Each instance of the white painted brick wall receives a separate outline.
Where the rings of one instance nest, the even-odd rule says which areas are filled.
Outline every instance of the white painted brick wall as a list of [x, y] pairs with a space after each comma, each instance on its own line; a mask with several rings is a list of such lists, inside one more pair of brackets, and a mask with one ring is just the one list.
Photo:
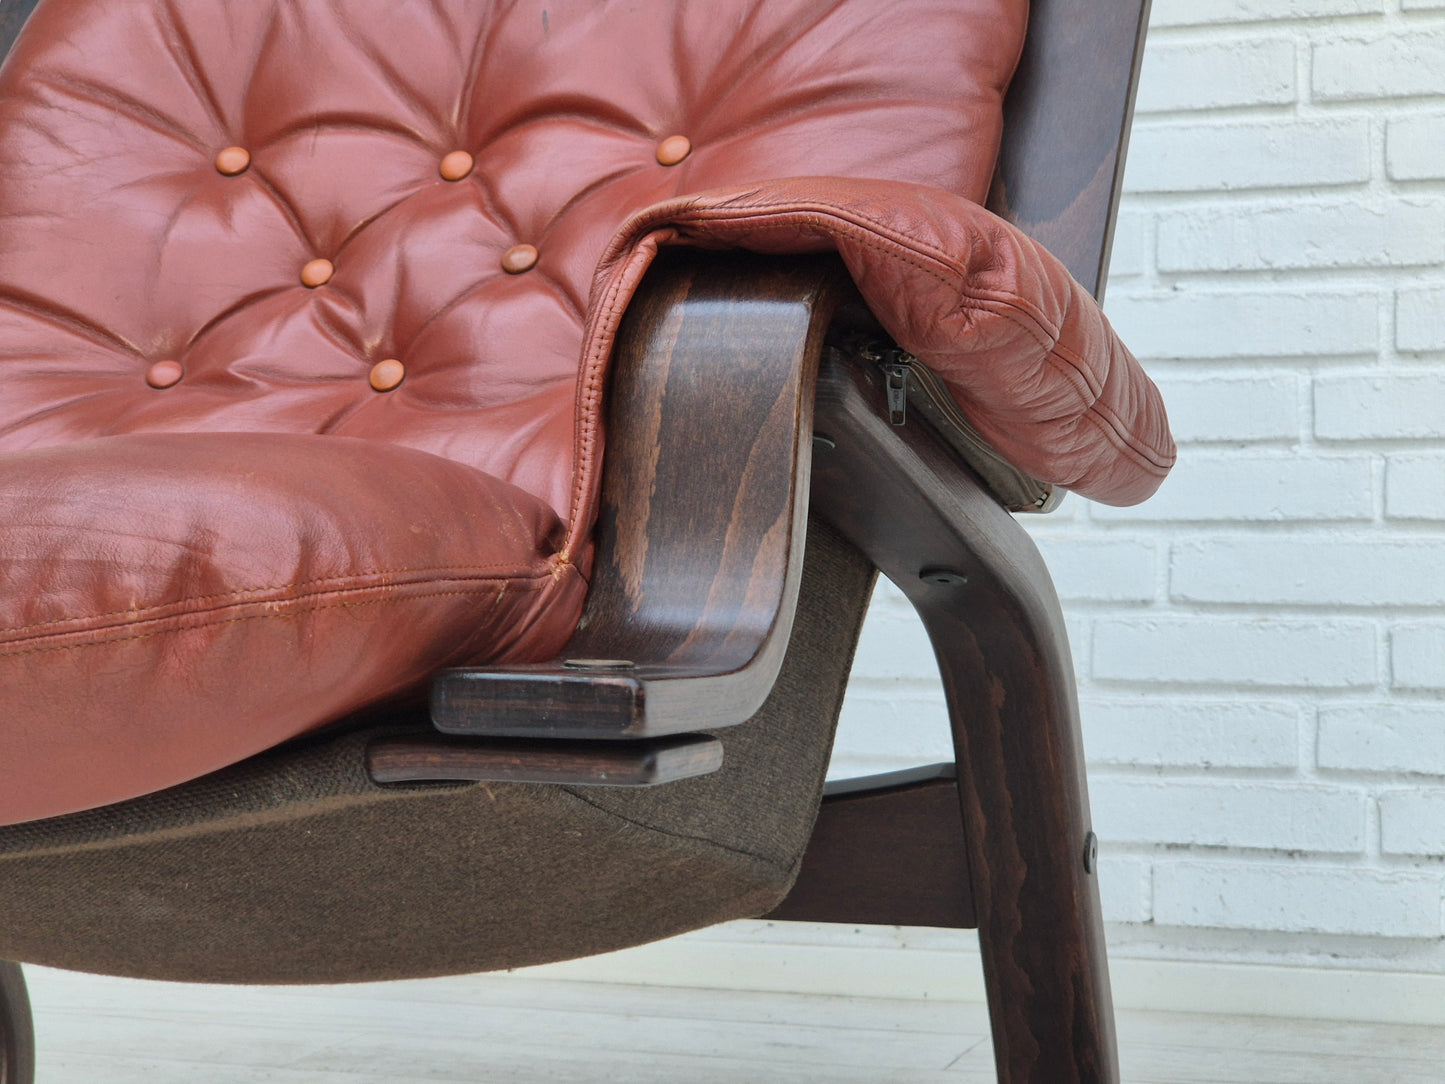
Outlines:
[[[1396, 322], [1395, 345], [1400, 352], [1418, 352], [1445, 351], [1445, 287], [1401, 289], [1396, 294]], [[1441, 142], [1445, 144], [1445, 127], [1438, 135]], [[1445, 229], [1440, 229], [1439, 236], [1445, 236]]]
[[1392, 937], [1439, 938], [1442, 876], [1432, 873], [1313, 866], [1282, 860], [1273, 864], [1232, 862], [1190, 862], [1161, 860], [1155, 865], [1153, 890], [1153, 919], [1162, 925]]
[[1445, 622], [1421, 622], [1396, 625], [1390, 632], [1392, 673], [1392, 682], [1395, 687], [1407, 689], [1434, 689], [1445, 690]]
[[1136, 355], [1153, 359], [1220, 359], [1323, 356], [1374, 356], [1379, 344], [1379, 300], [1374, 294], [1307, 282], [1292, 291], [1259, 286], [1246, 290], [1178, 290], [1126, 293], [1122, 290], [1110, 296], [1109, 316]]
[[1422, 455], [1402, 454], [1386, 456], [1385, 493], [1385, 514], [1389, 519], [1410, 520], [1445, 520], [1445, 454], [1428, 454]]
[[1398, 26], [1384, 28], [1366, 37], [1321, 42], [1313, 45], [1313, 73], [1312, 84], [1315, 100], [1322, 102], [1441, 94], [1441, 74], [1445, 69], [1445, 28], [1416, 26], [1408, 33], [1400, 33]]
[[1226, 42], [1218, 44], [1165, 44], [1151, 51], [1147, 57], [1136, 102], [1136, 112], [1141, 114], [1199, 108], [1291, 103], [1296, 97], [1296, 56], [1294, 42], [1287, 38], [1267, 38], [1260, 40]]
[[1125, 182], [1127, 192], [1181, 192], [1290, 187], [1303, 184], [1318, 186], [1352, 185], [1369, 181], [1371, 170], [1370, 124], [1362, 117], [1297, 120], [1177, 122], [1137, 125], [1133, 133]]
[[1324, 440], [1350, 440], [1431, 439], [1441, 433], [1441, 419], [1445, 417], [1445, 369], [1438, 370], [1320, 376], [1315, 381], [1315, 435]]
[[1295, 20], [1337, 16], [1380, 14], [1384, 9], [1384, 0], [1157, 0], [1151, 13], [1151, 47], [1157, 48], [1157, 43], [1167, 39], [1162, 31], [1170, 27], [1208, 25], [1283, 19]]
[[1303, 381], [1292, 373], [1268, 375], [1213, 374], [1206, 376], [1172, 376], [1160, 373], [1156, 380], [1168, 406], [1170, 425], [1177, 441], [1194, 444], [1220, 442], [1293, 442], [1299, 440], [1301, 425], [1299, 405]]
[[1445, 607], [1445, 538], [1393, 539], [1374, 537], [1343, 539], [1333, 536], [1295, 535], [1291, 537], [1237, 537], [1175, 542], [1170, 567], [1170, 597], [1176, 601], [1336, 607]]
[[1386, 792], [1379, 799], [1382, 852], [1389, 855], [1412, 856], [1430, 856], [1445, 853], [1445, 789], [1414, 789]]
[[1370, 702], [1362, 704], [1334, 704], [1319, 708], [1317, 759], [1319, 767], [1345, 773], [1372, 772], [1445, 776], [1445, 704], [1409, 702]]
[[1341, 688], [1371, 686], [1377, 681], [1377, 631], [1370, 621], [1329, 619], [1307, 620], [1274, 617], [1197, 615], [1140, 619], [1102, 618], [1094, 623], [1092, 677], [1106, 682], [1207, 684], [1252, 687], [1271, 686], [1286, 687]]
[[1437, 149], [1445, 140], [1445, 112], [1419, 115], [1408, 115], [1390, 119], [1388, 123], [1387, 148], [1387, 170], [1389, 178], [1396, 181], [1424, 180], [1445, 178], [1445, 162]]
[[1333, 199], [1327, 202], [1286, 206], [1268, 203], [1194, 209], [1161, 214], [1158, 222], [1157, 267], [1162, 272], [1237, 271], [1304, 268], [1435, 265], [1445, 261], [1445, 200], [1391, 200], [1374, 207], [1355, 200]]
[[1257, 522], [1370, 520], [1374, 511], [1374, 468], [1369, 456], [1301, 455], [1292, 451], [1281, 454], [1260, 454], [1252, 450], [1231, 452], [1192, 450], [1183, 456], [1160, 493], [1144, 504], [1127, 508], [1097, 507], [1090, 510], [1093, 519], [1100, 522], [1149, 521], [1194, 521]]
[[1088, 763], [1099, 766], [1294, 769], [1299, 759], [1300, 707], [1293, 702], [1262, 700], [1190, 700], [1181, 698], [1137, 695], [1125, 700], [1087, 699], [1081, 703]]
[[1352, 793], [1330, 785], [1262, 783], [1254, 780], [1221, 782], [1163, 778], [1127, 779], [1110, 776], [1097, 779], [1090, 788], [1094, 825], [1100, 837], [1120, 842], [1359, 854], [1364, 848], [1366, 799], [1362, 793]]
[[[1180, 466], [1157, 497], [1138, 509], [1111, 509], [1070, 498], [1059, 515], [1027, 521], [1058, 582], [1074, 647], [1106, 916], [1123, 942], [1223, 958], [1351, 960], [1415, 970], [1445, 968], [1445, 212], [1445, 0], [1155, 0], [1106, 311], [1163, 389], [1181, 446]], [[883, 589], [873, 610], [844, 714], [834, 772], [852, 774], [950, 757], [947, 720], [926, 639], [897, 591]]]

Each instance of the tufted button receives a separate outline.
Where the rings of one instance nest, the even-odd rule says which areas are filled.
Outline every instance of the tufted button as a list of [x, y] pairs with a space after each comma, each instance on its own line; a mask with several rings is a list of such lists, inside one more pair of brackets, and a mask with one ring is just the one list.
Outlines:
[[171, 387], [180, 381], [183, 375], [183, 368], [178, 362], [170, 360], [164, 360], [153, 363], [148, 369], [145, 378], [148, 385], [156, 389], [163, 389]]
[[676, 165], [688, 157], [692, 149], [690, 141], [687, 137], [680, 135], [673, 135], [664, 139], [658, 144], [655, 152], [658, 163], [664, 166]]
[[448, 181], [458, 181], [469, 175], [473, 168], [474, 162], [473, 156], [466, 151], [456, 150], [445, 155], [440, 164], [439, 170], [442, 177]]
[[396, 359], [385, 359], [375, 364], [370, 371], [369, 382], [373, 389], [379, 392], [384, 392], [392, 390], [401, 384], [405, 376], [405, 368], [402, 362]]
[[232, 176], [242, 173], [249, 167], [251, 159], [249, 152], [244, 148], [237, 146], [232, 146], [224, 149], [218, 153], [215, 159], [215, 168], [221, 173], [228, 176]]
[[539, 255], [538, 250], [530, 244], [518, 244], [508, 249], [501, 258], [501, 265], [504, 271], [510, 274], [519, 274], [530, 270], [537, 262]]
[[301, 272], [301, 281], [305, 286], [313, 288], [327, 283], [331, 278], [334, 272], [334, 266], [331, 261], [324, 259], [314, 259], [305, 264]]

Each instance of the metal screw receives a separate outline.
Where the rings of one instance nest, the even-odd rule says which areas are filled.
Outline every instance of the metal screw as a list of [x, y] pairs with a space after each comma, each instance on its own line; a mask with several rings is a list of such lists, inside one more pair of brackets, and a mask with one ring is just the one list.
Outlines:
[[920, 579], [927, 583], [942, 586], [955, 586], [967, 584], [968, 580], [966, 575], [955, 570], [939, 567], [928, 567], [919, 572]]
[[568, 669], [585, 670], [626, 670], [635, 669], [636, 665], [633, 661], [620, 659], [590, 658], [565, 659], [563, 666]]
[[1083, 863], [1085, 872], [1091, 874], [1095, 871], [1097, 860], [1098, 842], [1095, 833], [1089, 831], [1085, 838], [1083, 854]]
[[836, 441], [824, 434], [814, 434], [813, 438], [814, 451], [822, 451], [831, 450], [836, 448]]

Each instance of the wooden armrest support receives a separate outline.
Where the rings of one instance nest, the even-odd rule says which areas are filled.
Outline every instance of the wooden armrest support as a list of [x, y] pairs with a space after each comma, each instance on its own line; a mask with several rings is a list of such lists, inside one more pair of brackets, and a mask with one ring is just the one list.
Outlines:
[[599, 743], [517, 739], [490, 739], [483, 741], [438, 735], [424, 735], [376, 739], [367, 749], [367, 770], [373, 780], [382, 784], [451, 781], [555, 783], [576, 786], [652, 786], [710, 773], [722, 766], [723, 750], [719, 740], [703, 735], [686, 735], [654, 740]]
[[660, 256], [634, 299], [619, 334], [612, 374], [596, 563], [580, 627], [560, 659], [536, 666], [444, 670], [433, 684], [432, 715], [437, 729], [450, 734], [633, 739], [735, 725], [754, 715], [773, 686], [791, 630], [805, 533], [816, 372], [842, 269], [831, 259], [672, 251]]

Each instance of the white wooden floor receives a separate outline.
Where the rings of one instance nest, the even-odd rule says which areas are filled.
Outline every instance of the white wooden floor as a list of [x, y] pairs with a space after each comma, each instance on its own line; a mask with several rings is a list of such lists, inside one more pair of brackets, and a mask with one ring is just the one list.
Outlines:
[[[226, 988], [131, 982], [28, 968], [39, 1047], [38, 1084], [393, 1084], [416, 1081], [515, 1082], [667, 1082], [673, 1084], [791, 1081], [862, 1082], [993, 1082], [985, 1009], [978, 1004], [610, 985], [500, 975], [361, 986], [318, 988]], [[1119, 1013], [1121, 1053], [1126, 1084], [1438, 1084], [1445, 1079], [1445, 1029], [1145, 1012]]]

